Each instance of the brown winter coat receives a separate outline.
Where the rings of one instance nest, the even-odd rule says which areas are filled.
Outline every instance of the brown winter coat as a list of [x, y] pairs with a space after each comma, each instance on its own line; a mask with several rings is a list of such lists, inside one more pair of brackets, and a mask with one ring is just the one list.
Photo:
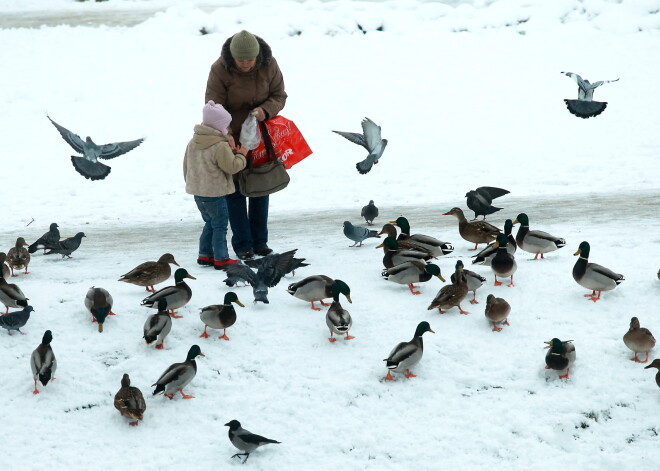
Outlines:
[[194, 135], [187, 146], [183, 163], [183, 172], [186, 185], [186, 192], [193, 195], [208, 197], [217, 197], [227, 195], [235, 192], [234, 182], [231, 176], [246, 167], [246, 158], [241, 154], [234, 154], [227, 141], [227, 137], [217, 130], [211, 127], [200, 124], [194, 127]]
[[249, 112], [256, 107], [261, 107], [266, 114], [266, 119], [274, 117], [284, 108], [287, 96], [282, 74], [269, 46], [262, 38], [257, 37], [260, 47], [260, 51], [254, 68], [248, 72], [242, 72], [237, 68], [230, 51], [231, 36], [225, 42], [222, 48], [220, 57], [213, 63], [209, 74], [205, 96], [205, 103], [210, 100], [223, 105], [232, 116], [230, 130], [237, 142], [240, 136], [241, 127]]

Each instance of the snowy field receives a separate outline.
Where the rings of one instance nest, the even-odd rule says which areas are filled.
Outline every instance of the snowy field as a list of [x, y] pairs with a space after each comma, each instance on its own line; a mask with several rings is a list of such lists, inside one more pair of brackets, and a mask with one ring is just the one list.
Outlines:
[[[660, 1], [511, 0], [455, 2], [392, 1], [222, 2], [112, 1], [98, 4], [59, 0], [47, 2], [0, 0], [0, 138], [4, 176], [0, 249], [6, 252], [20, 235], [31, 243], [56, 221], [65, 237], [83, 230], [87, 236], [71, 260], [34, 254], [28, 274], [9, 279], [26, 293], [35, 310], [22, 335], [0, 333], [4, 378], [0, 387], [0, 412], [5, 430], [0, 461], [1, 470], [140, 469], [224, 469], [240, 465], [223, 424], [237, 418], [249, 430], [283, 442], [254, 452], [245, 466], [253, 469], [538, 470], [556, 466], [584, 470], [649, 470], [657, 468], [660, 394], [652, 371], [633, 361], [622, 340], [632, 316], [659, 336], [660, 206], [660, 94], [657, 89], [660, 18]], [[208, 71], [226, 38], [245, 28], [267, 40], [283, 71], [289, 98], [282, 115], [295, 121], [315, 153], [292, 169], [289, 188], [271, 197], [270, 245], [279, 252], [295, 248], [311, 264], [269, 291], [270, 305], [253, 305], [251, 288], [235, 289], [244, 305], [226, 340], [201, 338], [200, 308], [223, 301], [225, 274], [195, 265], [201, 221], [191, 196], [184, 193], [182, 154], [200, 115]], [[380, 277], [382, 253], [373, 239], [354, 249], [341, 233], [344, 219], [360, 223], [360, 208], [373, 198], [380, 209], [377, 227], [404, 214], [415, 232], [452, 242], [456, 252], [436, 260], [447, 280], [458, 258], [489, 280], [477, 293], [478, 305], [463, 304], [467, 317], [453, 309], [444, 315], [425, 309], [442, 285], [438, 279], [422, 284], [420, 297]], [[515, 288], [494, 287], [491, 268], [469, 265], [472, 245], [459, 237], [456, 219], [441, 214], [458, 205], [471, 217], [463, 194], [484, 184], [512, 191], [495, 202], [504, 209], [487, 219], [497, 226], [525, 211], [532, 227], [565, 238], [568, 245], [538, 263], [519, 250]], [[194, 275], [192, 300], [181, 312], [161, 352], [141, 342], [143, 322], [152, 311], [139, 305], [146, 292], [116, 279], [138, 264], [167, 252]], [[329, 343], [325, 315], [286, 293], [286, 285], [316, 273], [342, 279], [351, 286], [354, 340]], [[46, 114], [73, 131], [101, 143], [147, 137], [138, 149], [109, 162], [113, 172], [103, 181], [89, 182], [74, 171], [69, 157], [73, 152], [46, 118]], [[570, 275], [582, 240], [591, 242], [591, 260], [625, 275], [626, 281], [595, 304]], [[384, 383], [384, 359], [397, 342], [410, 340], [418, 322], [426, 319], [436, 333], [424, 335], [425, 354], [413, 378]], [[197, 376], [185, 390], [196, 399], [152, 397], [152, 385], [169, 364], [182, 361], [193, 343], [202, 347]], [[358, 131], [365, 115], [379, 124], [389, 144], [379, 164], [363, 177], [354, 168], [366, 153], [330, 130]], [[577, 98], [577, 86], [560, 71], [572, 71], [592, 80], [621, 79], [596, 90], [594, 99], [610, 103], [603, 115], [583, 121], [567, 112], [563, 98]], [[47, 328], [53, 331], [52, 347], [58, 360], [57, 380], [33, 397], [29, 358]], [[148, 400], [144, 422], [133, 429], [111, 404], [125, 372]], [[544, 368], [544, 340], [573, 338], [578, 356], [569, 381]], [[91, 285], [107, 288], [115, 299], [114, 313], [99, 335], [82, 303]], [[506, 298], [512, 306], [509, 328], [494, 334], [482, 313], [488, 293]], [[9, 28], [32, 25], [33, 18], [44, 18], [45, 26]], [[126, 11], [134, 20], [117, 27]], [[80, 24], [86, 14], [95, 20]]]

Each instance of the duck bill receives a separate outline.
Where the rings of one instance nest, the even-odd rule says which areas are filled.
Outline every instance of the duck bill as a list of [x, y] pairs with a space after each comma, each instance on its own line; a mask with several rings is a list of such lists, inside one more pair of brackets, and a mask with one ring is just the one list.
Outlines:
[[[384, 242], [375, 247], [376, 249], [384, 247]], [[378, 234], [378, 235], [382, 234], [382, 232]]]
[[245, 307], [244, 304], [242, 304], [238, 299], [234, 302], [241, 307]]
[[648, 369], [653, 367], [655, 365], [651, 364], [649, 365], [644, 367], [644, 369]]
[[199, 356], [205, 357], [205, 354], [204, 354], [200, 352], [198, 355]]
[[581, 253], [581, 249], [578, 249], [574, 254], [574, 256], [580, 255]]
[[548, 345], [545, 347], [544, 348], [546, 349], [551, 347], [552, 343], [552, 341], [545, 341], [544, 343]]
[[442, 275], [437, 275], [437, 276], [442, 282], [446, 282], [446, 281]]
[[500, 246], [499, 241], [498, 243], [497, 241], [493, 243], [492, 247], [494, 248], [498, 248]]
[[445, 212], [447, 213], [442, 213], [442, 215], [451, 215], [450, 212]]
[[435, 331], [433, 331], [433, 330], [429, 328], [428, 332], [434, 333], [435, 335]]
[[352, 305], [352, 300], [350, 296], [351, 295], [346, 295], [346, 297], [350, 304], [351, 303]]
[[193, 276], [189, 274], [190, 275], [186, 276], [186, 278], [190, 278], [191, 279], [196, 280], [196, 277]]
[[175, 261], [174, 261], [171, 263], [175, 265], [179, 267], [181, 266]]
[[103, 332], [103, 325], [102, 323], [98, 323], [98, 332], [101, 333]]
[[515, 219], [512, 223], [512, 225], [514, 225], [519, 223], [518, 219]]

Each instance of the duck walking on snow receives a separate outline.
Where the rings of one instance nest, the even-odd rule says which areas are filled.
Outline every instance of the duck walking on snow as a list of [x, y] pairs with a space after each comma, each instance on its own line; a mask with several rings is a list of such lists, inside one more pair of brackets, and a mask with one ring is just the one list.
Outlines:
[[131, 383], [130, 378], [128, 374], [124, 374], [121, 381], [121, 387], [114, 397], [114, 406], [120, 413], [123, 416], [133, 420], [132, 422], [128, 422], [130, 426], [137, 426], [142, 419], [146, 410], [146, 403], [142, 393], [139, 389], [130, 385]]
[[545, 359], [546, 365], [546, 369], [551, 369], [559, 371], [566, 370], [566, 375], [560, 375], [559, 378], [565, 379], [569, 379], [570, 368], [575, 361], [576, 357], [575, 348], [571, 340], [566, 341], [562, 341], [554, 337], [551, 341], [544, 342], [548, 345], [549, 350], [546, 355]]
[[7, 252], [6, 259], [11, 271], [11, 276], [18, 276], [14, 274], [14, 270], [24, 269], [24, 274], [29, 274], [28, 267], [31, 257], [29, 251], [25, 247], [28, 245], [23, 237], [18, 237], [14, 246]]
[[414, 291], [418, 287], [413, 284], [429, 281], [434, 276], [438, 278], [443, 282], [445, 281], [441, 274], [440, 268], [434, 264], [427, 264], [417, 261], [412, 261], [400, 264], [387, 269], [383, 270], [381, 274], [386, 280], [401, 284], [407, 285], [412, 295], [420, 295], [421, 291]]
[[596, 88], [604, 84], [618, 81], [619, 79], [599, 81], [592, 84], [588, 80], [584, 79], [578, 74], [570, 72], [560, 72], [573, 79], [578, 85], [578, 100], [566, 99], [564, 100], [569, 111], [574, 115], [584, 119], [597, 116], [603, 112], [607, 106], [607, 102], [599, 102], [593, 101], [593, 93]]
[[538, 260], [539, 254], [543, 260], [545, 253], [551, 252], [565, 246], [566, 242], [563, 238], [559, 238], [545, 232], [537, 230], [529, 231], [529, 221], [528, 217], [525, 213], [521, 213], [517, 217], [513, 224], [521, 223], [515, 239], [518, 246], [524, 251], [535, 254], [534, 258], [528, 260]]
[[459, 207], [455, 207], [442, 215], [452, 215], [458, 219], [459, 229], [459, 233], [463, 239], [469, 242], [475, 243], [475, 247], [469, 250], [477, 250], [478, 244], [483, 243], [487, 244], [496, 239], [497, 234], [501, 233], [500, 229], [485, 221], [476, 221], [468, 222], [464, 215], [463, 211]]
[[494, 285], [498, 286], [503, 283], [497, 280], [497, 276], [504, 277], [510, 277], [510, 283], [506, 285], [510, 287], [514, 286], [513, 276], [517, 269], [517, 264], [514, 255], [508, 252], [507, 248], [508, 242], [507, 237], [503, 234], [499, 234], [494, 245], [497, 249], [497, 251], [491, 262], [491, 268], [495, 277]]
[[[494, 243], [489, 245], [472, 257], [474, 259], [471, 264], [478, 264], [488, 266], [490, 266], [493, 259], [497, 251], [497, 248]], [[507, 237], [507, 251], [512, 255], [516, 254], [517, 246], [516, 241], [512, 234], [513, 222], [511, 219], [506, 219], [504, 226], [504, 233]]]
[[365, 174], [369, 172], [374, 164], [377, 164], [384, 151], [388, 141], [381, 138], [381, 128], [368, 118], [364, 118], [362, 122], [362, 127], [363, 131], [361, 134], [352, 132], [333, 131], [355, 144], [362, 146], [370, 153], [363, 161], [356, 163], [356, 168], [360, 174]]
[[336, 280], [324, 275], [314, 275], [306, 278], [296, 283], [290, 284], [287, 289], [288, 293], [297, 298], [311, 303], [311, 310], [319, 311], [322, 309], [314, 306], [315, 301], [319, 302], [324, 306], [330, 306], [331, 304], [324, 303], [323, 299], [338, 297], [341, 292], [348, 300], [352, 304], [350, 288], [346, 283], [341, 280]]
[[383, 264], [385, 268], [391, 268], [402, 263], [413, 261], [427, 262], [433, 257], [426, 251], [416, 250], [400, 250], [398, 242], [395, 238], [388, 236], [380, 245], [376, 246], [377, 249], [382, 247], [384, 251]]
[[32, 353], [30, 363], [34, 381], [34, 387], [33, 394], [39, 394], [40, 392], [37, 387], [37, 380], [45, 387], [51, 381], [57, 379], [54, 377], [57, 367], [57, 362], [51, 346], [52, 338], [52, 332], [48, 329], [44, 334], [40, 345]]
[[[330, 336], [328, 340], [333, 343], [337, 340], [332, 334], [345, 335], [344, 340], [350, 340], [356, 338], [348, 333], [352, 326], [352, 319], [349, 311], [343, 308], [339, 300], [340, 291], [338, 289], [333, 292], [333, 301], [326, 314], [326, 324], [330, 331]], [[349, 297], [349, 302], [352, 302]]]
[[[625, 344], [630, 350], [634, 352], [634, 357], [629, 360], [641, 363], [647, 363], [648, 361], [649, 352], [654, 348], [656, 341], [652, 333], [646, 328], [641, 327], [637, 317], [631, 317], [630, 326], [628, 332], [622, 337]], [[637, 357], [638, 353], [645, 353], [646, 357], [644, 361], [639, 360]]]
[[166, 300], [168, 309], [171, 317], [176, 318], [180, 318], [183, 316], [177, 316], [175, 310], [186, 305], [192, 297], [192, 289], [183, 281], [187, 278], [195, 280], [196, 278], [188, 273], [183, 267], [176, 270], [174, 275], [175, 285], [166, 287], [159, 290], [144, 299], [141, 303], [142, 306], [153, 308], [158, 306], [158, 300], [162, 298]]
[[416, 377], [409, 369], [418, 363], [421, 359], [423, 355], [423, 342], [422, 337], [424, 333], [428, 332], [435, 333], [431, 328], [428, 322], [424, 321], [419, 323], [413, 337], [410, 341], [397, 344], [386, 359], [384, 360], [389, 371], [384, 379], [387, 380], [395, 380], [390, 372], [405, 372], [404, 375], [407, 378]]
[[113, 299], [109, 292], [103, 288], [91, 287], [88, 291], [85, 298], [84, 303], [85, 306], [92, 316], [92, 322], [98, 322], [98, 332], [103, 332], [104, 323], [108, 315], [116, 315], [112, 311]]
[[160, 298], [157, 304], [158, 308], [158, 312], [152, 315], [148, 316], [143, 328], [143, 337], [146, 344], [150, 346], [156, 344], [155, 349], [164, 349], [164, 340], [171, 330], [172, 325], [172, 321], [167, 309], [167, 300], [164, 298]]
[[143, 138], [131, 141], [117, 142], [102, 145], [98, 145], [87, 135], [85, 142], [77, 135], [55, 122], [48, 115], [48, 118], [58, 131], [63, 139], [77, 152], [84, 155], [82, 157], [78, 156], [71, 156], [72, 163], [77, 172], [86, 178], [94, 181], [104, 179], [111, 171], [110, 167], [99, 162], [98, 159], [111, 159], [124, 154], [132, 150], [141, 144], [144, 140]]
[[205, 307], [201, 309], [200, 316], [201, 321], [205, 324], [204, 332], [199, 336], [206, 339], [210, 336], [207, 332], [208, 327], [215, 329], [223, 329], [223, 335], [218, 337], [221, 339], [230, 340], [226, 333], [226, 329], [234, 325], [237, 319], [237, 315], [235, 309], [232, 305], [233, 302], [239, 306], [244, 307], [234, 292], [229, 292], [225, 294], [223, 304], [211, 305]]
[[[403, 242], [413, 244], [418, 248], [428, 251], [433, 257], [436, 257], [449, 254], [453, 252], [454, 248], [451, 243], [442, 241], [430, 236], [422, 234], [410, 234], [411, 230], [409, 222], [405, 217], [402, 216], [391, 222], [391, 224], [395, 224], [402, 230], [397, 239], [399, 243]], [[382, 231], [386, 230], [385, 225]]]
[[242, 427], [240, 422], [236, 420], [232, 420], [224, 425], [229, 427], [228, 435], [231, 442], [235, 447], [243, 452], [234, 454], [231, 458], [246, 456], [242, 463], [245, 463], [252, 452], [263, 445], [272, 444], [280, 444], [281, 442], [252, 433]]
[[588, 242], [583, 241], [574, 255], [579, 255], [579, 258], [573, 268], [573, 278], [577, 283], [586, 288], [592, 290], [592, 294], [585, 294], [584, 296], [595, 302], [601, 298], [601, 292], [611, 290], [617, 287], [621, 282], [625, 280], [624, 276], [598, 264], [588, 262], [590, 251], [590, 246]]
[[118, 281], [129, 283], [139, 286], [144, 286], [146, 291], [154, 293], [156, 291], [154, 285], [162, 282], [168, 279], [171, 274], [171, 264], [179, 266], [171, 253], [165, 253], [156, 261], [147, 261], [137, 266], [126, 274], [122, 275]]
[[152, 395], [163, 394], [171, 400], [175, 392], [179, 391], [183, 399], [191, 399], [195, 396], [186, 395], [183, 390], [192, 380], [195, 376], [197, 371], [197, 366], [195, 360], [196, 356], [205, 356], [198, 345], [193, 345], [190, 349], [186, 357], [186, 361], [181, 363], [175, 363], [169, 366], [156, 382], [151, 386], [157, 386]]
[[0, 272], [0, 300], [6, 307], [5, 315], [8, 314], [10, 307], [15, 308], [26, 307], [28, 299], [17, 285], [12, 283], [7, 283], [4, 277], [4, 273]]
[[487, 295], [487, 301], [485, 311], [485, 317], [493, 324], [492, 331], [497, 333], [503, 329], [496, 324], [501, 324], [509, 326], [508, 320], [508, 316], [511, 310], [510, 304], [502, 298], [498, 298], [491, 294]]
[[444, 314], [443, 309], [449, 309], [453, 307], [458, 307], [460, 313], [466, 315], [470, 313], [465, 311], [460, 307], [460, 303], [466, 298], [468, 291], [467, 277], [464, 272], [462, 260], [458, 260], [455, 266], [455, 270], [451, 278], [452, 284], [442, 287], [433, 300], [427, 309], [430, 310], [437, 308], [440, 314]]

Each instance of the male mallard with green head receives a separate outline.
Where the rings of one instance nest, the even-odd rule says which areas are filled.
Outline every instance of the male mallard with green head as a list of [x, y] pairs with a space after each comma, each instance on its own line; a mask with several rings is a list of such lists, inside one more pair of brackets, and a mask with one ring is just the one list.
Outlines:
[[410, 234], [410, 225], [408, 221], [405, 217], [401, 216], [394, 221], [390, 221], [391, 224], [395, 224], [401, 229], [401, 233], [398, 237], [398, 240], [413, 244], [426, 250], [434, 257], [445, 255], [453, 252], [454, 248], [451, 243], [442, 241], [430, 236], [422, 234]]
[[40, 392], [37, 388], [37, 380], [45, 387], [50, 381], [55, 380], [54, 375], [57, 368], [57, 362], [51, 346], [51, 344], [53, 338], [51, 330], [47, 330], [44, 334], [41, 343], [33, 352], [31, 356], [31, 369], [33, 374], [34, 384], [33, 394], [39, 394]]
[[345, 335], [344, 340], [350, 340], [356, 338], [348, 333], [352, 326], [352, 319], [348, 310], [344, 309], [341, 305], [339, 298], [340, 291], [337, 288], [333, 293], [333, 301], [326, 314], [326, 324], [330, 331], [330, 336], [328, 340], [333, 343], [337, 340], [332, 334]]
[[469, 312], [465, 311], [460, 307], [460, 303], [466, 298], [468, 291], [467, 279], [464, 272], [463, 262], [459, 259], [455, 266], [455, 271], [451, 278], [452, 284], [442, 287], [437, 294], [427, 309], [430, 310], [437, 308], [440, 314], [444, 314], [443, 309], [448, 309], [454, 307], [458, 307], [460, 314], [469, 314]]
[[183, 390], [192, 380], [195, 376], [197, 371], [197, 366], [195, 360], [196, 356], [205, 356], [198, 345], [193, 345], [189, 350], [185, 362], [179, 363], [175, 363], [169, 366], [156, 382], [151, 386], [157, 386], [152, 395], [162, 394], [172, 400], [174, 393], [178, 391], [184, 399], [191, 399], [195, 396], [186, 395]]
[[408, 342], [402, 342], [396, 345], [385, 360], [388, 372], [384, 380], [394, 380], [391, 372], [405, 372], [404, 375], [407, 378], [416, 377], [409, 369], [419, 362], [423, 355], [423, 342], [422, 337], [424, 333], [428, 332], [435, 333], [431, 328], [428, 322], [424, 321], [418, 324], [413, 338]]
[[174, 275], [175, 285], [166, 287], [161, 289], [144, 299], [140, 305], [152, 308], [157, 307], [159, 299], [164, 298], [167, 302], [167, 306], [171, 317], [176, 318], [180, 318], [183, 316], [177, 316], [175, 310], [186, 305], [190, 300], [192, 296], [192, 290], [183, 280], [187, 278], [195, 280], [196, 278], [188, 273], [183, 267], [176, 270]]
[[[477, 254], [471, 257], [475, 259], [471, 263], [489, 266], [497, 251], [497, 249], [493, 243], [484, 248]], [[510, 219], [506, 219], [504, 226], [504, 233], [507, 237], [507, 250], [510, 254], [515, 255], [517, 248], [517, 244], [512, 234], [513, 221]]]
[[311, 310], [319, 311], [322, 309], [314, 306], [314, 302], [318, 301], [324, 306], [330, 306], [331, 304], [325, 303], [321, 300], [329, 298], [334, 298], [334, 292], [344, 294], [350, 303], [352, 303], [350, 295], [350, 288], [346, 283], [341, 280], [336, 280], [324, 275], [316, 275], [307, 277], [300, 281], [289, 285], [286, 292], [297, 298], [311, 303]]
[[459, 228], [459, 232], [462, 238], [470, 242], [475, 243], [475, 247], [473, 249], [469, 249], [470, 251], [477, 250], [478, 244], [483, 243], [487, 244], [493, 241], [501, 231], [500, 229], [485, 221], [474, 221], [468, 222], [464, 215], [463, 211], [459, 207], [455, 207], [442, 215], [452, 215], [458, 219]]
[[0, 300], [6, 307], [6, 312], [3, 314], [8, 314], [10, 307], [15, 308], [21, 308], [27, 306], [27, 301], [28, 299], [17, 285], [12, 283], [7, 283], [2, 272], [0, 272]]
[[[648, 363], [649, 352], [654, 348], [656, 341], [651, 332], [647, 329], [640, 326], [640, 323], [637, 317], [631, 317], [630, 326], [628, 332], [622, 337], [625, 344], [630, 350], [634, 352], [634, 357], [629, 360], [641, 363]], [[637, 357], [638, 353], [646, 353], [646, 357], [644, 361], [639, 360]]]
[[207, 332], [208, 327], [215, 329], [223, 329], [223, 335], [219, 336], [220, 339], [231, 340], [226, 334], [226, 329], [234, 325], [237, 319], [237, 315], [232, 303], [236, 304], [239, 306], [244, 307], [234, 292], [227, 292], [224, 297], [223, 304], [210, 305], [201, 309], [200, 314], [200, 319], [205, 325], [204, 332], [199, 336], [206, 339], [210, 336]]
[[571, 340], [567, 341], [562, 341], [554, 337], [551, 341], [544, 342], [548, 345], [549, 350], [546, 355], [545, 359], [546, 365], [546, 369], [551, 369], [559, 371], [566, 370], [566, 375], [560, 375], [559, 378], [565, 379], [569, 379], [570, 368], [575, 361], [576, 357], [575, 348]]
[[584, 296], [595, 302], [601, 298], [601, 292], [604, 291], [612, 290], [626, 279], [622, 274], [618, 274], [607, 268], [594, 263], [588, 263], [588, 259], [590, 254], [590, 246], [588, 242], [583, 241], [574, 255], [579, 255], [579, 258], [573, 268], [573, 278], [577, 283], [586, 288], [592, 290], [592, 294], [585, 294]]
[[171, 331], [172, 323], [171, 317], [167, 311], [167, 303], [166, 299], [162, 298], [158, 300], [158, 312], [152, 315], [148, 316], [143, 328], [143, 337], [146, 344], [150, 346], [156, 344], [155, 349], [164, 349], [164, 339], [169, 333]]
[[384, 251], [383, 264], [385, 268], [390, 268], [396, 265], [410, 261], [428, 262], [432, 257], [427, 251], [413, 250], [401, 250], [398, 243], [395, 238], [389, 236], [379, 245], [375, 248], [383, 248]]
[[109, 292], [103, 288], [91, 287], [88, 291], [85, 298], [84, 303], [85, 306], [92, 316], [92, 322], [98, 322], [98, 332], [103, 332], [104, 323], [108, 315], [117, 315], [112, 312], [113, 299]]
[[491, 262], [491, 268], [495, 276], [494, 286], [498, 286], [503, 283], [497, 280], [497, 276], [504, 277], [510, 277], [510, 283], [506, 285], [510, 287], [514, 286], [513, 276], [517, 269], [517, 264], [514, 255], [508, 252], [507, 247], [508, 242], [507, 237], [503, 234], [499, 234], [494, 245], [496, 247], [497, 251]]
[[441, 276], [440, 268], [434, 264], [426, 264], [416, 261], [412, 262], [406, 262], [384, 270], [381, 274], [386, 280], [401, 284], [406, 284], [413, 295], [420, 295], [421, 291], [414, 291], [418, 287], [413, 284], [429, 281], [434, 276], [438, 278], [443, 282], [446, 280]]
[[123, 416], [133, 420], [133, 422], [129, 422], [129, 426], [137, 426], [143, 418], [144, 413], [146, 410], [146, 403], [142, 393], [139, 389], [130, 385], [131, 383], [130, 378], [128, 374], [124, 374], [121, 381], [121, 387], [114, 397], [114, 406], [120, 413]]
[[524, 213], [520, 213], [512, 224], [520, 223], [521, 225], [516, 235], [515, 241], [521, 249], [527, 252], [536, 254], [534, 258], [528, 260], [537, 260], [540, 254], [542, 260], [544, 258], [544, 254], [556, 250], [565, 246], [566, 242], [563, 238], [559, 238], [545, 232], [537, 230], [529, 231], [529, 221], [528, 216]]

